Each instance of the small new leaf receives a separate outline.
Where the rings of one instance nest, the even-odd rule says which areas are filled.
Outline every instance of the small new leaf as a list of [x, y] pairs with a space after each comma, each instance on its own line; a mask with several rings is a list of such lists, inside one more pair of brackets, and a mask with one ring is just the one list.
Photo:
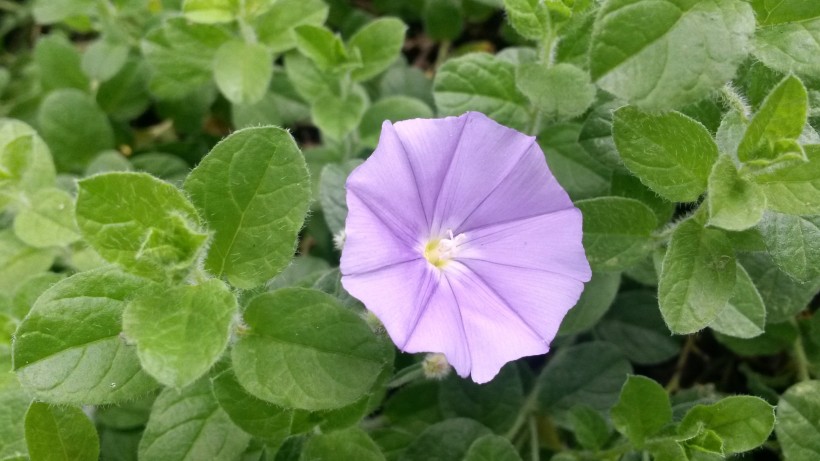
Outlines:
[[765, 165], [785, 159], [794, 158], [799, 159], [804, 157], [802, 150], [795, 152], [799, 147], [787, 142], [796, 140], [802, 132], [806, 122], [808, 106], [808, 98], [806, 89], [802, 82], [795, 76], [788, 76], [768, 95], [751, 121], [738, 147], [738, 159], [742, 162], [754, 165]]
[[201, 228], [199, 216], [193, 206], [176, 187], [144, 173], [115, 172], [89, 177], [80, 181], [76, 207], [77, 223], [84, 238], [104, 258], [110, 262], [120, 264], [128, 271], [156, 280], [182, 276], [195, 261], [208, 236]]

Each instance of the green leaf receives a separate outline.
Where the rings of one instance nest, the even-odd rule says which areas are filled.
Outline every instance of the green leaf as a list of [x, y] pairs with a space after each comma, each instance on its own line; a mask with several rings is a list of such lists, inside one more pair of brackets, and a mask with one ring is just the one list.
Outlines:
[[559, 123], [548, 127], [538, 135], [537, 141], [544, 152], [550, 169], [560, 184], [574, 200], [589, 198], [605, 195], [610, 187], [611, 170], [590, 155], [578, 142], [581, 126], [577, 124], [567, 123]]
[[751, 338], [763, 334], [766, 322], [766, 308], [760, 294], [743, 266], [738, 263], [737, 268], [737, 277], [734, 292], [724, 308], [720, 310], [717, 316], [709, 325], [712, 329], [729, 336], [741, 338]]
[[[655, 110], [677, 108], [700, 100], [732, 78], [748, 52], [755, 21], [752, 9], [747, 3], [736, 0], [693, 1], [689, 0], [608, 0], [601, 8], [596, 19], [590, 50], [590, 73], [601, 88], [645, 110]], [[646, 17], [652, 17], [653, 21], [647, 22]]]
[[535, 0], [504, 0], [504, 7], [507, 13], [507, 17], [509, 22], [516, 31], [522, 36], [531, 40], [542, 40], [551, 30], [550, 12], [543, 1]]
[[8, 191], [13, 195], [15, 190], [31, 193], [43, 188], [52, 187], [56, 179], [55, 169], [50, 152], [46, 144], [28, 124], [12, 119], [0, 119], [0, 208], [4, 203], [3, 192]]
[[472, 444], [482, 437], [491, 434], [490, 430], [477, 422], [464, 418], [452, 418], [427, 427], [408, 447], [398, 461], [430, 461], [431, 452], [435, 454], [436, 461], [463, 461]]
[[[794, 72], [808, 78], [820, 78], [820, 62], [815, 58], [820, 51], [820, 18], [813, 18], [800, 21], [790, 22], [760, 28], [755, 37], [753, 52], [755, 57], [767, 66], [784, 73]], [[806, 2], [810, 6], [813, 2]]]
[[767, 252], [759, 252], [741, 255], [741, 261], [744, 267], [748, 272], [759, 292], [765, 304], [767, 313], [767, 322], [772, 323], [782, 322], [791, 319], [794, 315], [803, 310], [820, 290], [820, 280], [816, 280], [806, 283], [802, 283], [794, 279], [780, 270]]
[[29, 456], [33, 459], [47, 461], [95, 461], [99, 458], [100, 445], [97, 433], [93, 424], [79, 407], [50, 405], [42, 402], [33, 402], [26, 413], [25, 420], [25, 430]]
[[707, 202], [709, 210], [709, 225], [733, 231], [741, 231], [755, 226], [761, 219], [766, 206], [766, 195], [757, 185], [740, 176], [730, 156], [722, 154], [715, 163], [709, 176]]
[[342, 95], [330, 93], [325, 94], [323, 98], [314, 102], [311, 107], [312, 122], [328, 137], [335, 140], [341, 140], [358, 126], [369, 104], [369, 99], [364, 88], [357, 84], [353, 86], [351, 90]]
[[623, 382], [632, 369], [629, 363], [615, 347], [603, 342], [590, 342], [564, 348], [559, 350], [548, 363], [538, 380], [540, 390], [538, 395], [540, 407], [549, 414], [559, 425], [568, 426], [569, 412], [572, 407], [578, 404], [585, 404], [597, 411], [603, 412], [608, 410], [616, 401]]
[[294, 288], [286, 288], [270, 293], [265, 293], [253, 299], [244, 312], [244, 321], [248, 329], [239, 339], [231, 352], [237, 378], [244, 388], [257, 397], [284, 407], [311, 410], [333, 409], [355, 402], [369, 390], [393, 353], [392, 349], [373, 334], [368, 326], [358, 315], [344, 308], [331, 296], [317, 291]]
[[558, 334], [565, 335], [580, 333], [594, 326], [604, 315], [610, 307], [618, 291], [621, 281], [621, 274], [616, 272], [593, 272], [591, 280], [584, 285], [584, 290], [575, 306], [569, 311], [562, 321]]
[[820, 4], [812, 2], [805, 2], [801, 0], [783, 0], [774, 2], [770, 0], [752, 0], [751, 3], [757, 16], [758, 24], [763, 25], [779, 24], [780, 23], [797, 21], [820, 17]]
[[734, 396], [725, 398], [712, 405], [697, 405], [688, 411], [681, 422], [678, 431], [682, 435], [690, 432], [699, 433], [705, 430], [712, 431], [723, 441], [723, 451], [728, 454], [745, 452], [758, 447], [766, 441], [774, 426], [775, 421], [774, 408], [762, 399], [751, 396]]
[[806, 123], [808, 100], [806, 89], [800, 80], [793, 76], [788, 76], [766, 97], [759, 110], [752, 119], [738, 147], [738, 157], [741, 162], [757, 165], [766, 165], [784, 158], [795, 158], [793, 153], [782, 154], [778, 144], [784, 140], [796, 140], [801, 134]]
[[804, 147], [808, 162], [793, 162], [772, 171], [756, 175], [754, 179], [766, 195], [768, 208], [776, 212], [799, 215], [809, 215], [820, 214], [820, 145], [808, 145]]
[[741, 140], [744, 135], [748, 125], [748, 121], [746, 116], [735, 110], [730, 110], [722, 117], [721, 122], [716, 132], [715, 141], [718, 146], [720, 152], [727, 154], [734, 158], [736, 157], [737, 149]]
[[275, 53], [280, 53], [294, 48], [296, 44], [294, 28], [303, 25], [311, 25], [320, 26], [325, 23], [329, 9], [323, 0], [277, 0], [267, 12], [257, 17], [253, 22], [254, 28], [261, 43], [265, 44]]
[[488, 434], [478, 438], [472, 443], [464, 456], [463, 461], [521, 461], [521, 457], [507, 438], [498, 435]]
[[728, 238], [720, 231], [705, 228], [693, 218], [679, 224], [672, 235], [669, 247], [664, 258], [659, 283], [659, 300], [661, 312], [665, 321], [673, 333], [680, 334], [694, 333], [708, 325], [725, 305], [732, 295], [736, 281], [736, 264], [733, 248]]
[[195, 92], [212, 80], [214, 57], [220, 46], [232, 39], [230, 35], [220, 27], [209, 25], [192, 23], [182, 18], [174, 18], [165, 21], [161, 26], [148, 32], [141, 42], [142, 53], [152, 72], [149, 87], [152, 93], [162, 98], [177, 99]]
[[696, 121], [678, 112], [670, 112], [659, 115], [648, 114], [630, 105], [615, 111], [612, 132], [619, 153], [625, 164], [643, 183], [668, 200], [674, 202], [694, 202], [706, 189], [708, 176], [718, 156], [717, 146], [706, 128]]
[[105, 38], [101, 38], [93, 43], [88, 47], [83, 55], [81, 64], [83, 72], [90, 78], [98, 82], [109, 80], [117, 74], [123, 67], [126, 64], [130, 50], [127, 44], [110, 41]]
[[[108, 428], [120, 430], [141, 429], [147, 422], [149, 418], [152, 406], [157, 396], [156, 393], [151, 393], [136, 400], [122, 403], [116, 405], [96, 408], [94, 414], [95, 422]], [[136, 443], [134, 447], [136, 450]]]
[[516, 83], [521, 92], [527, 96], [537, 109], [544, 113], [548, 118], [561, 120], [574, 118], [584, 113], [592, 103], [595, 97], [595, 87], [591, 83], [587, 72], [571, 64], [561, 63], [547, 68], [541, 63], [527, 63], [517, 68]]
[[676, 356], [680, 350], [679, 341], [669, 335], [669, 331], [664, 322], [658, 310], [658, 301], [655, 293], [642, 290], [622, 291], [617, 297], [611, 308], [595, 328], [596, 337], [613, 344], [632, 362], [641, 365], [653, 365], [662, 363]]
[[21, 320], [27, 315], [39, 297], [48, 289], [60, 281], [67, 277], [66, 273], [43, 272], [28, 278], [14, 290], [10, 307], [8, 311], [16, 319]]
[[88, 91], [90, 84], [88, 79], [81, 69], [81, 58], [76, 48], [65, 38], [61, 35], [55, 34], [50, 34], [37, 41], [34, 51], [34, 61], [38, 67], [41, 84], [45, 91], [66, 88], [72, 88], [84, 91]]
[[599, 412], [590, 407], [583, 404], [573, 406], [570, 412], [570, 423], [576, 439], [585, 448], [596, 451], [601, 449], [611, 437], [611, 430], [607, 422]]
[[655, 214], [659, 225], [666, 224], [672, 217], [675, 211], [675, 204], [661, 197], [641, 182], [637, 177], [627, 173], [613, 170], [611, 180], [611, 186], [610, 191], [611, 195], [634, 199], [639, 201], [650, 208]]
[[820, 273], [820, 216], [799, 216], [767, 212], [760, 224], [759, 229], [770, 255], [781, 270], [799, 281], [808, 282], [816, 280]]
[[100, 152], [114, 147], [114, 136], [112, 128], [105, 114], [90, 96], [78, 90], [72, 89], [63, 89], [52, 92], [43, 100], [37, 115], [40, 132], [50, 148], [58, 168], [65, 171], [82, 172], [89, 161]]
[[324, 218], [331, 232], [335, 234], [344, 229], [347, 212], [345, 183], [349, 174], [363, 162], [360, 160], [350, 160], [342, 164], [331, 163], [326, 165], [322, 170], [320, 180], [320, 201], [322, 208]]
[[131, 120], [136, 118], [146, 110], [152, 101], [147, 89], [149, 77], [149, 67], [146, 61], [132, 57], [126, 61], [120, 72], [109, 80], [102, 82], [97, 91], [96, 100], [100, 107], [111, 117], [116, 120]]
[[618, 431], [627, 436], [632, 444], [637, 448], [643, 448], [647, 439], [660, 431], [664, 426], [672, 421], [672, 410], [666, 390], [653, 380], [642, 376], [630, 375], [624, 385], [617, 403], [610, 412], [614, 426]]
[[238, 41], [231, 41], [222, 45], [217, 51], [214, 58], [214, 77], [220, 90], [230, 102], [237, 104], [252, 104], [260, 101], [266, 93], [273, 74], [273, 58], [270, 52], [265, 46]]
[[360, 428], [349, 428], [340, 431], [336, 431], [311, 437], [304, 446], [299, 461], [318, 461], [334, 459], [340, 459], [370, 461], [384, 461], [385, 457], [374, 441]]
[[439, 69], [434, 80], [434, 97], [440, 115], [460, 115], [467, 111], [477, 111], [485, 114], [502, 124], [520, 131], [527, 131], [531, 123], [527, 98], [518, 91], [515, 85], [515, 65], [484, 53], [471, 53], [445, 62]]
[[184, 0], [182, 7], [182, 11], [186, 18], [193, 22], [210, 24], [228, 22], [233, 21], [240, 10], [240, 0]]
[[394, 18], [379, 18], [359, 29], [350, 39], [348, 43], [348, 48], [351, 54], [358, 55], [361, 60], [361, 67], [352, 69], [351, 78], [355, 81], [366, 81], [385, 71], [400, 55], [407, 27], [401, 20]]
[[149, 153], [140, 154], [130, 158], [130, 162], [134, 169], [152, 174], [151, 175], [175, 184], [181, 184], [190, 172], [190, 167], [184, 160], [174, 155], [158, 152], [147, 152]]
[[32, 247], [43, 248], [54, 246], [65, 246], [79, 239], [80, 235], [74, 220], [74, 205], [73, 196], [57, 188], [41, 189], [29, 198], [28, 207], [22, 209], [14, 219], [14, 230], [19, 239]]
[[409, 96], [424, 101], [428, 106], [433, 107], [434, 102], [431, 79], [418, 68], [410, 66], [401, 59], [385, 72], [379, 80], [379, 94], [384, 97], [396, 95], [402, 95]]
[[465, 17], [464, 4], [459, 0], [423, 0], [422, 18], [425, 34], [435, 41], [440, 41], [447, 40], [451, 41], [457, 39], [463, 32], [465, 24]]
[[146, 286], [149, 282], [111, 268], [106, 268], [77, 274], [56, 284], [41, 295], [17, 330], [13, 353], [15, 370], [20, 380], [35, 396], [54, 403], [99, 404], [113, 403], [135, 398], [153, 390], [157, 385], [141, 368], [135, 350], [121, 339], [121, 317], [127, 298]]
[[298, 95], [310, 104], [319, 105], [326, 99], [330, 97], [337, 99], [341, 98], [342, 91], [341, 90], [340, 81], [331, 73], [322, 72], [313, 62], [300, 54], [293, 52], [285, 56], [285, 70], [290, 81]]
[[294, 29], [296, 40], [296, 45], [299, 52], [312, 60], [321, 70], [332, 70], [344, 64], [348, 61], [348, 54], [340, 37], [328, 29], [322, 26], [306, 25], [302, 25]]
[[820, 457], [820, 381], [804, 381], [796, 384], [789, 388], [781, 397], [777, 407], [777, 421], [775, 429], [776, 434], [786, 460], [791, 461], [812, 461]]
[[[690, 461], [690, 458], [682, 445], [673, 438], [661, 438], [659, 439], [650, 440], [647, 444], [647, 451], [652, 454], [654, 461]], [[699, 454], [701, 452], [695, 452]], [[705, 460], [709, 461], [713, 460]]]
[[583, 243], [593, 270], [606, 271], [620, 271], [637, 263], [649, 252], [651, 232], [658, 226], [655, 215], [647, 206], [636, 200], [619, 197], [600, 197], [575, 202], [576, 206], [580, 209], [584, 217], [583, 228]]
[[226, 369], [212, 379], [213, 392], [220, 406], [234, 423], [244, 431], [255, 437], [275, 444], [284, 440], [291, 435], [291, 428], [294, 417], [293, 411], [281, 408], [251, 395], [239, 384], [232, 370]]
[[32, 11], [38, 23], [50, 24], [69, 19], [74, 16], [91, 14], [96, 9], [97, 5], [94, 0], [34, 0]]
[[110, 262], [120, 264], [128, 271], [157, 280], [161, 280], [184, 273], [195, 261], [208, 236], [200, 229], [200, 218], [192, 205], [178, 189], [171, 185], [144, 173], [112, 172], [91, 177], [80, 180], [76, 208], [76, 219], [82, 235], [102, 257]]
[[227, 461], [238, 459], [250, 441], [250, 436], [233, 424], [226, 414], [219, 406], [212, 392], [208, 379], [200, 381], [180, 391], [167, 387], [155, 401], [148, 423], [139, 445], [138, 456], [140, 460], [149, 461], [204, 460]]
[[85, 176], [89, 176], [101, 173], [116, 171], [132, 171], [133, 169], [129, 160], [122, 154], [118, 151], [114, 150], [108, 150], [110, 151], [105, 151], [95, 157], [88, 165], [85, 172]]
[[426, 103], [416, 98], [401, 95], [397, 96], [388, 96], [379, 100], [368, 108], [362, 118], [358, 131], [361, 145], [374, 149], [377, 145], [383, 122], [388, 121], [394, 122], [417, 118], [433, 118], [433, 112]]
[[[0, 459], [7, 460], [23, 458], [27, 455], [24, 420], [26, 412], [32, 399], [19, 383], [13, 372], [3, 371], [0, 375]], [[11, 367], [6, 357], [0, 358], [0, 369], [7, 370]]]
[[31, 276], [44, 272], [51, 266], [55, 258], [54, 252], [50, 249], [39, 249], [28, 246], [16, 237], [12, 229], [2, 229], [0, 233], [0, 292], [10, 292]]
[[473, 419], [483, 424], [497, 433], [503, 433], [511, 428], [524, 401], [523, 385], [517, 368], [514, 364], [509, 364], [501, 369], [498, 375], [490, 382], [482, 385], [478, 385], [471, 381], [452, 375], [442, 381], [438, 391], [439, 403], [442, 414], [446, 417], [464, 417]]
[[184, 186], [194, 203], [201, 211], [214, 235], [210, 243], [205, 268], [219, 276], [225, 276], [232, 285], [241, 288], [250, 288], [260, 285], [278, 273], [288, 264], [295, 250], [296, 238], [304, 220], [310, 199], [310, 184], [303, 157], [290, 134], [281, 128], [271, 127], [246, 128], [235, 132], [216, 145], [187, 178]]
[[161, 383], [179, 389], [191, 384], [208, 371], [227, 347], [233, 317], [237, 312], [237, 300], [226, 285], [217, 280], [210, 280], [198, 285], [185, 285], [147, 293], [131, 301], [123, 313], [123, 331], [128, 340], [136, 344], [138, 356], [143, 368]]

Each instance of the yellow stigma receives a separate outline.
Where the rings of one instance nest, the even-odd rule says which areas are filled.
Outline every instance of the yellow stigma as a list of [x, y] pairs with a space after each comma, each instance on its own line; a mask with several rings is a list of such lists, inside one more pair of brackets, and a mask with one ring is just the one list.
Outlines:
[[423, 254], [426, 259], [437, 268], [442, 268], [450, 260], [442, 256], [440, 249], [440, 245], [441, 239], [434, 239], [429, 242], [425, 247]]
[[453, 236], [452, 230], [448, 230], [448, 234], [449, 238], [433, 238], [426, 244], [423, 250], [423, 255], [431, 264], [440, 269], [444, 267], [448, 262], [454, 258], [457, 252], [458, 248], [466, 238], [464, 234]]

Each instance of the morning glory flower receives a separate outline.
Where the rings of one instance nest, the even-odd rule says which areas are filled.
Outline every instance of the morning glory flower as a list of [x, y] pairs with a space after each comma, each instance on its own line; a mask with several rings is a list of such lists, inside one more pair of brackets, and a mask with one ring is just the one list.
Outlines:
[[546, 353], [566, 312], [576, 303], [591, 272], [582, 244], [582, 215], [549, 170], [535, 138], [503, 126], [480, 113], [471, 112], [458, 117], [384, 122], [378, 146], [370, 158], [351, 173], [346, 183], [348, 212], [341, 266], [343, 286], [380, 319], [392, 340], [402, 351], [442, 353], [460, 376], [482, 383], [491, 380], [505, 363], [522, 357]]

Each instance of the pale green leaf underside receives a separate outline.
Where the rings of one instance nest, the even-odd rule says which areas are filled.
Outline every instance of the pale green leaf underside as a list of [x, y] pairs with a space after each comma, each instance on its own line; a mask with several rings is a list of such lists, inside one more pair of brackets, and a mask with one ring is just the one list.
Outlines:
[[671, 331], [678, 334], [686, 334], [695, 332], [707, 326], [725, 305], [731, 296], [736, 282], [736, 263], [733, 249], [730, 241], [721, 231], [703, 228], [697, 221], [691, 219], [678, 225], [673, 235], [663, 262], [659, 286], [659, 301], [661, 312]]
[[736, 0], [611, 0], [603, 5], [596, 20], [590, 51], [590, 72], [600, 87], [642, 108], [652, 110], [676, 108], [701, 99], [733, 77], [737, 68], [749, 51], [749, 42], [755, 26], [753, 11], [747, 3]]

